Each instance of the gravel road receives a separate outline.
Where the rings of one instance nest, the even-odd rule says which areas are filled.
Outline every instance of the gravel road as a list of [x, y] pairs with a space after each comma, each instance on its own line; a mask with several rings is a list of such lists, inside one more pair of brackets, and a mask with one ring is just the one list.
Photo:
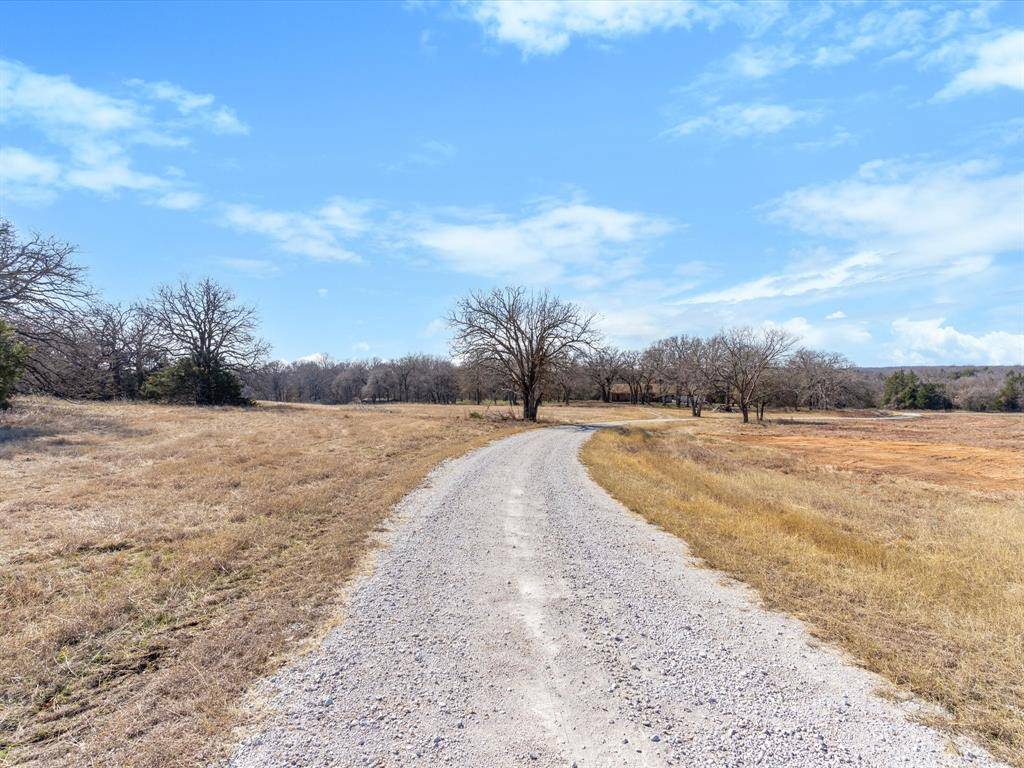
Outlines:
[[443, 465], [399, 505], [394, 525], [372, 571], [352, 586], [347, 619], [314, 650], [266, 684], [271, 714], [234, 752], [233, 768], [276, 766], [687, 766], [994, 766], [983, 750], [907, 720], [908, 707], [875, 696], [879, 679], [844, 662], [836, 652], [815, 647], [798, 621], [761, 609], [747, 589], [693, 563], [681, 542], [625, 510], [590, 480], [577, 455], [592, 428], [558, 427], [520, 433]]

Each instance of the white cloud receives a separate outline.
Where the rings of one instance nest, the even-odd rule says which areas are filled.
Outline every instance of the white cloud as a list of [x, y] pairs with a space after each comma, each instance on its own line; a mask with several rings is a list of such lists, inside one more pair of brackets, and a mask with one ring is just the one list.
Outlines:
[[444, 334], [449, 330], [449, 323], [443, 318], [435, 318], [426, 325], [421, 332], [421, 337], [426, 338], [435, 338]]
[[197, 110], [212, 106], [215, 100], [213, 94], [198, 94], [187, 90], [178, 85], [164, 81], [156, 82], [147, 82], [137, 78], [126, 80], [126, 84], [141, 91], [150, 99], [168, 101], [175, 105], [182, 114], [189, 114]]
[[948, 100], [972, 93], [988, 91], [998, 87], [1007, 87], [1024, 91], [1024, 30], [1013, 30], [982, 43], [975, 52], [973, 65], [957, 74], [952, 81], [934, 97], [939, 100]]
[[849, 131], [841, 127], [836, 127], [833, 131], [832, 135], [826, 138], [796, 143], [795, 146], [797, 149], [809, 151], [817, 151], [836, 148], [847, 145], [856, 141], [857, 137]]
[[166, 193], [158, 198], [153, 202], [156, 206], [173, 210], [192, 210], [201, 206], [205, 201], [205, 196], [198, 192], [183, 190]]
[[137, 171], [131, 168], [128, 159], [120, 157], [110, 157], [105, 162], [89, 166], [70, 169], [64, 176], [64, 180], [68, 185], [99, 193], [110, 194], [122, 189], [138, 191], [147, 191], [156, 190], [167, 186], [167, 181], [157, 176]]
[[[164, 195], [149, 201], [165, 207], [180, 208], [195, 207], [197, 197], [185, 189], [176, 176], [137, 169], [135, 156], [139, 147], [174, 148], [189, 145], [191, 133], [199, 129], [217, 132], [241, 133], [248, 130], [227, 107], [214, 107], [212, 95], [193, 93], [171, 83], [148, 83], [138, 80], [128, 81], [133, 97], [115, 96], [79, 85], [66, 76], [39, 73], [19, 62], [0, 59], [0, 123], [18, 124], [35, 130], [58, 156], [48, 158], [45, 171], [37, 163], [34, 184], [16, 186], [12, 194], [28, 193], [37, 199], [52, 198], [57, 192], [76, 188], [110, 196], [124, 190], [139, 192], [160, 192]], [[5, 160], [15, 173], [27, 173], [26, 158], [10, 155]], [[176, 115], [159, 115], [159, 104], [173, 104]]]
[[125, 83], [152, 101], [162, 101], [172, 103], [181, 115], [190, 118], [189, 123], [202, 125], [219, 134], [248, 134], [250, 129], [237, 116], [230, 108], [222, 106], [214, 108], [215, 96], [211, 94], [201, 94], [192, 92], [178, 85], [166, 81], [148, 82], [134, 77]]
[[352, 347], [353, 350], [360, 353], [365, 353], [371, 350], [371, 346], [368, 342], [364, 341], [358, 341], [353, 344]]
[[36, 73], [19, 62], [0, 60], [0, 100], [3, 104], [4, 120], [24, 120], [52, 128], [67, 128], [95, 133], [104, 133], [142, 128], [147, 122], [138, 104], [128, 100], [118, 99], [77, 85], [65, 76], [53, 76]]
[[805, 259], [783, 271], [687, 298], [685, 304], [724, 304], [816, 294], [836, 296], [869, 284], [935, 282], [982, 274], [992, 266], [995, 256], [1024, 249], [1024, 219], [1020, 212], [1020, 191], [1024, 186], [1024, 173], [1001, 173], [998, 168], [988, 163], [930, 164], [877, 161], [865, 164], [854, 178], [831, 184], [804, 187], [782, 196], [768, 207], [770, 216], [810, 235], [841, 240], [853, 250], [853, 255], [829, 256], [829, 250], [820, 248], [812, 260]]
[[485, 33], [501, 42], [518, 46], [525, 55], [558, 53], [566, 48], [574, 37], [589, 37], [606, 40], [647, 33], [658, 29], [689, 28], [697, 23], [713, 27], [728, 20], [752, 28], [763, 28], [784, 13], [785, 6], [777, 1], [743, 5], [725, 2], [709, 3], [684, 0], [647, 0], [643, 2], [574, 2], [570, 0], [484, 0], [469, 6], [471, 17], [483, 27]]
[[772, 216], [802, 231], [852, 241], [861, 249], [891, 253], [894, 261], [923, 264], [945, 264], [965, 257], [1003, 253], [1024, 248], [1024, 221], [1021, 216], [1021, 190], [1024, 186], [1024, 173], [1001, 173], [990, 164], [977, 162], [931, 165], [884, 161], [865, 163], [854, 178], [832, 184], [805, 187], [786, 194], [773, 204]]
[[862, 325], [854, 323], [830, 324], [826, 327], [815, 326], [803, 317], [798, 316], [780, 323], [770, 321], [764, 324], [768, 327], [780, 328], [789, 332], [798, 338], [800, 344], [812, 347], [826, 349], [842, 346], [866, 344], [872, 340], [870, 332]]
[[631, 255], [630, 250], [651, 238], [667, 233], [672, 227], [668, 222], [645, 214], [572, 202], [560, 204], [550, 204], [517, 217], [504, 215], [477, 215], [467, 222], [447, 222], [428, 220], [411, 230], [408, 238], [458, 271], [490, 277], [508, 277], [535, 282], [560, 279], [571, 269], [575, 278], [585, 278], [587, 271], [614, 264], [626, 265]]
[[746, 44], [731, 55], [727, 63], [728, 72], [745, 78], [756, 79], [764, 78], [786, 70], [798, 64], [801, 60], [793, 47], [787, 44], [771, 46]]
[[846, 313], [840, 310], [837, 310], [825, 316], [825, 320], [834, 320], [843, 319], [847, 317]]
[[718, 107], [708, 114], [687, 120], [668, 130], [667, 135], [680, 137], [703, 131], [713, 132], [724, 136], [737, 138], [760, 134], [770, 134], [777, 133], [799, 122], [813, 120], [819, 116], [817, 112], [794, 109], [786, 105], [762, 103], [732, 104]]
[[1002, 331], [993, 331], [980, 335], [972, 335], [945, 324], [945, 318], [917, 320], [902, 318], [892, 322], [893, 341], [891, 349], [893, 357], [897, 362], [922, 363], [974, 363], [1000, 365], [1024, 365], [1024, 333], [1013, 333]]
[[776, 275], [769, 275], [722, 289], [687, 298], [684, 303], [697, 304], [734, 303], [783, 297], [794, 297], [806, 294], [832, 292], [875, 280], [885, 262], [880, 254], [866, 251], [845, 258], [830, 266], [796, 269]]
[[320, 298], [326, 298], [329, 292], [327, 288], [318, 288], [316, 292]]
[[761, 80], [800, 66], [822, 69], [846, 65], [871, 56], [882, 62], [912, 60], [926, 66], [949, 58], [951, 51], [958, 50], [969, 36], [987, 32], [991, 25], [989, 17], [994, 3], [920, 3], [858, 4], [793, 3], [788, 6], [784, 25], [778, 24], [778, 38], [770, 44], [756, 40], [744, 43], [724, 60], [696, 79], [691, 87], [702, 88], [733, 80]]
[[31, 202], [45, 202], [53, 196], [52, 186], [58, 181], [61, 171], [61, 166], [50, 158], [38, 156], [17, 147], [7, 146], [0, 148], [0, 189], [5, 197]]
[[323, 364], [331, 359], [329, 354], [322, 352], [318, 352], [295, 358], [294, 363], [305, 363], [309, 362]]
[[259, 234], [270, 238], [280, 250], [291, 254], [307, 256], [319, 261], [359, 261], [359, 256], [347, 248], [342, 242], [345, 238], [361, 232], [368, 226], [365, 217], [369, 204], [353, 202], [340, 198], [333, 198], [319, 209], [308, 213], [267, 210], [244, 204], [224, 205], [221, 223], [238, 231]]

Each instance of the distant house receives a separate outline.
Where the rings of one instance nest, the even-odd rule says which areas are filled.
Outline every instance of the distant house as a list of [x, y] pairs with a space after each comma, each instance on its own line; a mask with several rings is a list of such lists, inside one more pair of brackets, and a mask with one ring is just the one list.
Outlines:
[[617, 382], [611, 386], [610, 402], [631, 402], [631, 395], [629, 387], [625, 383]]

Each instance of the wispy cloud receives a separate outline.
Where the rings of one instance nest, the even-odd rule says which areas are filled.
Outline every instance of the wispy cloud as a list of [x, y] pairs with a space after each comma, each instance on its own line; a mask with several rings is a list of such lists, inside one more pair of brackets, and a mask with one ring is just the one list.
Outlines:
[[359, 261], [361, 257], [347, 247], [346, 240], [364, 231], [368, 226], [367, 214], [371, 204], [335, 197], [318, 209], [308, 212], [280, 211], [260, 208], [246, 204], [234, 204], [223, 206], [219, 222], [240, 232], [257, 234], [269, 238], [280, 251], [321, 261]]
[[777, 133], [797, 123], [815, 120], [820, 116], [820, 112], [796, 109], [781, 104], [759, 103], [721, 105], [707, 114], [685, 120], [667, 131], [666, 135], [674, 137], [682, 137], [701, 132], [707, 132], [731, 138], [739, 138], [762, 134], [772, 134]]
[[702, 293], [687, 299], [682, 303], [697, 304], [732, 304], [751, 301], [825, 293], [875, 280], [881, 274], [884, 260], [880, 254], [873, 252], [863, 252], [842, 259], [833, 265], [824, 267], [805, 267], [759, 278], [714, 291]]
[[[785, 270], [686, 298], [687, 304], [728, 304], [789, 297], [839, 295], [870, 284], [951, 280], [984, 272], [993, 262], [993, 257], [1024, 249], [1024, 225], [1020, 213], [1020, 191], [1024, 186], [1024, 173], [1006, 172], [987, 162], [940, 164], [886, 160], [864, 164], [855, 177], [836, 183], [804, 187], [783, 195], [767, 207], [769, 218], [787, 224], [799, 232], [827, 241], [818, 245], [814, 259], [803, 258]], [[853, 255], [829, 256], [836, 251]]]
[[754, 30], [764, 29], [784, 14], [785, 4], [771, 1], [743, 5], [729, 2], [680, 2], [676, 0], [647, 0], [643, 2], [574, 2], [570, 0], [484, 0], [468, 4], [468, 16], [481, 25], [487, 35], [500, 42], [518, 46], [525, 56], [557, 54], [567, 48], [573, 38], [592, 38], [605, 41], [673, 28], [690, 28], [696, 25], [712, 27], [729, 21]]
[[906, 260], [934, 265], [977, 254], [997, 254], [1024, 248], [1024, 225], [1020, 213], [1020, 191], [1024, 185], [1024, 172], [1003, 172], [991, 162], [929, 163], [895, 160], [882, 160], [865, 163], [854, 178], [831, 184], [808, 186], [786, 194], [771, 206], [771, 216], [809, 234], [829, 236], [854, 242], [861, 248], [889, 253]]
[[55, 196], [54, 187], [61, 177], [61, 166], [51, 158], [39, 156], [17, 147], [0, 147], [0, 186], [6, 194], [15, 199], [38, 203], [50, 201]]
[[[110, 196], [126, 190], [143, 194], [144, 202], [170, 208], [189, 208], [201, 204], [203, 199], [183, 185], [179, 176], [137, 168], [138, 148], [174, 149], [190, 144], [194, 132], [243, 133], [248, 130], [228, 108], [215, 106], [213, 95], [197, 94], [170, 83], [129, 80], [127, 94], [114, 95], [80, 85], [67, 76], [39, 73], [20, 62], [0, 59], [0, 122], [25, 126], [37, 131], [49, 146], [47, 157], [9, 146], [0, 158], [0, 175], [11, 182], [5, 191], [11, 198], [42, 203], [71, 188]], [[164, 102], [174, 107], [174, 114], [160, 113], [158, 106]]]
[[957, 48], [970, 36], [988, 32], [991, 26], [989, 15], [994, 5], [986, 2], [952, 4], [911, 2], [865, 4], [801, 3], [788, 5], [784, 25], [775, 25], [779, 34], [769, 42], [756, 38], [744, 41], [737, 49], [697, 78], [690, 87], [699, 91], [731, 81], [764, 80], [798, 67], [829, 69], [868, 59], [881, 63], [897, 61], [916, 61], [922, 65], [936, 64], [938, 51]]
[[863, 324], [853, 323], [831, 323], [826, 326], [815, 325], [802, 316], [797, 316], [781, 322], [766, 321], [765, 326], [780, 328], [789, 332], [799, 339], [801, 344], [810, 347], [826, 349], [832, 349], [866, 344], [872, 340], [872, 335]]
[[180, 114], [189, 118], [194, 123], [206, 126], [215, 133], [226, 134], [248, 134], [250, 129], [237, 116], [233, 110], [225, 106], [215, 106], [215, 96], [211, 94], [201, 94], [192, 92], [178, 85], [166, 81], [148, 82], [134, 77], [125, 83], [150, 100], [168, 102], [174, 105]]
[[584, 281], [593, 273], [629, 259], [644, 242], [669, 232], [673, 225], [666, 220], [645, 214], [575, 202], [548, 202], [518, 215], [467, 213], [452, 221], [436, 215], [412, 224], [406, 236], [409, 240], [456, 271], [490, 277], [509, 277], [534, 282], [564, 279], [572, 271], [574, 280]]
[[1002, 87], [1007, 87], [1018, 90], [1024, 90], [1024, 30], [1011, 30], [980, 44], [974, 52], [972, 66], [958, 73], [951, 82], [935, 95], [936, 100], [948, 100], [974, 93], [987, 91]]
[[154, 200], [157, 206], [173, 210], [192, 210], [201, 207], [204, 203], [206, 199], [204, 195], [198, 192], [186, 190], [179, 190], [162, 195]]

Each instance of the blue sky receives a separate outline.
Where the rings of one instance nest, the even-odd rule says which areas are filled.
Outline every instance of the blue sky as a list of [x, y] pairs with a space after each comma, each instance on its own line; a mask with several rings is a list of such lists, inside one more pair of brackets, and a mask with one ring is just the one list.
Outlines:
[[1024, 362], [1024, 3], [677, 3], [109, 4], [5, 3], [0, 44], [0, 210], [22, 230], [52, 233], [79, 244], [92, 281], [111, 299], [129, 301], [178, 276], [212, 275], [258, 306], [275, 355], [289, 360], [322, 351], [341, 358], [447, 350], [443, 315], [458, 296], [471, 289], [517, 282], [550, 289], [595, 311], [610, 340], [631, 347], [674, 333], [710, 333], [726, 325], [784, 325], [811, 346], [841, 351], [860, 364]]

